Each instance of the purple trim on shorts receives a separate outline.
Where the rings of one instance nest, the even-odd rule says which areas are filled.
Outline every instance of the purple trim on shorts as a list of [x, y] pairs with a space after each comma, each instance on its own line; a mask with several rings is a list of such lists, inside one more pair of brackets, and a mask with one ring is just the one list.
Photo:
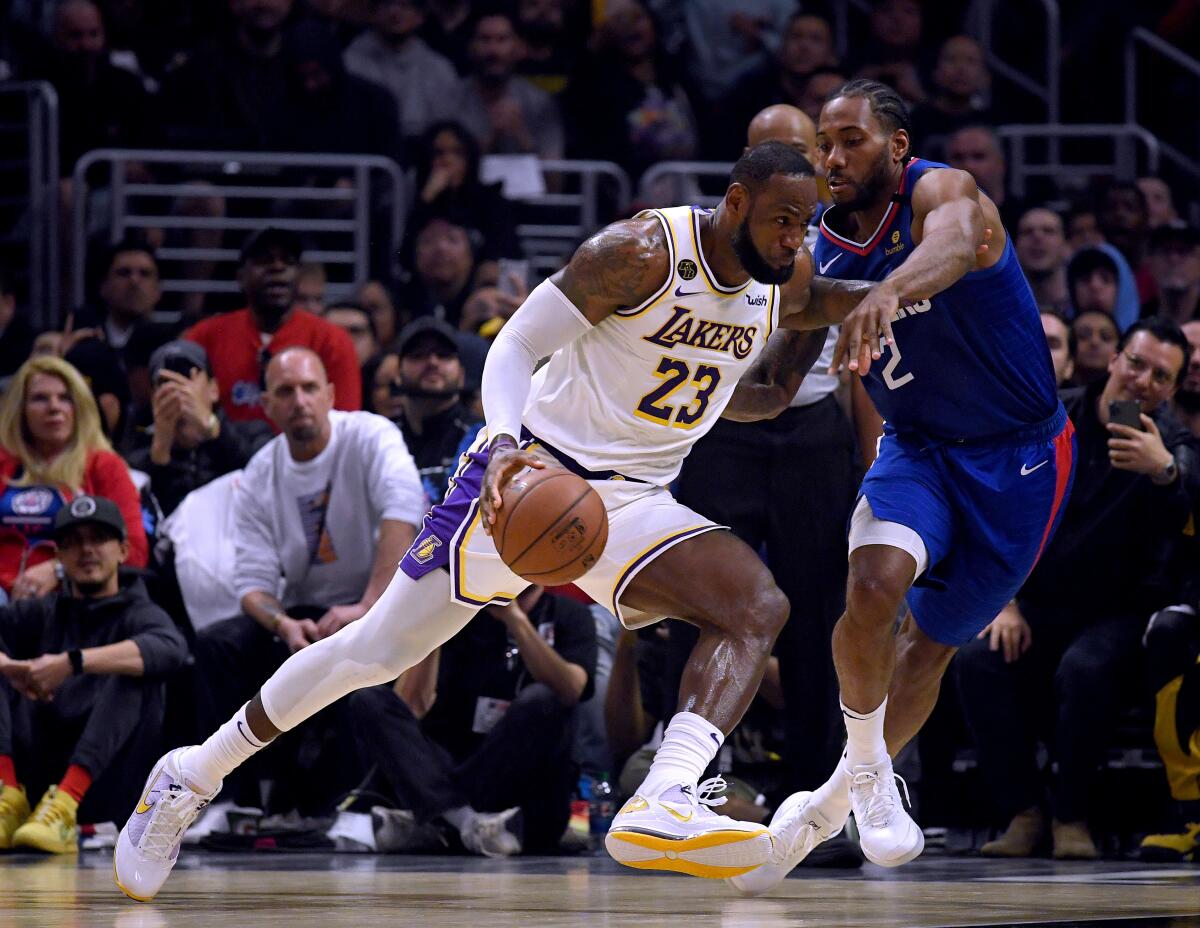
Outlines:
[[452, 540], [462, 525], [472, 514], [472, 506], [481, 492], [482, 478], [488, 462], [488, 450], [486, 444], [480, 451], [468, 453], [466, 462], [454, 476], [442, 502], [433, 506], [424, 518], [421, 530], [401, 561], [399, 566], [411, 579], [418, 580], [435, 569], [448, 567]]
[[618, 578], [613, 589], [612, 611], [614, 615], [620, 616], [619, 600], [626, 586], [647, 562], [658, 556], [663, 550], [687, 539], [707, 532], [727, 528], [717, 524], [708, 524], [678, 531], [662, 539], [628, 565]]

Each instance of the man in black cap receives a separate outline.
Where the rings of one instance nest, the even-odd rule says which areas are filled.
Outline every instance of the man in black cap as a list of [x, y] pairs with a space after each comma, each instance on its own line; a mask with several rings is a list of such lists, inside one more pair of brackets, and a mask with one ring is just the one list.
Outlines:
[[[140, 578], [120, 576], [119, 569], [128, 554], [126, 527], [117, 504], [103, 497], [78, 496], [58, 512], [54, 527], [64, 584], [62, 591], [0, 607], [0, 848], [25, 847], [52, 853], [74, 853], [78, 846], [78, 823], [119, 819], [137, 802], [138, 774], [156, 752], [165, 712], [165, 676], [184, 666], [187, 645], [167, 614], [150, 600]], [[31, 814], [26, 789], [34, 794], [46, 790]]]
[[434, 317], [420, 317], [404, 328], [398, 337], [399, 378], [392, 386], [393, 393], [399, 393], [401, 413], [396, 419], [418, 468], [426, 492], [431, 500], [442, 500], [464, 439], [475, 434], [481, 423], [462, 401], [466, 376], [459, 343], [459, 334], [447, 323]]
[[266, 363], [286, 348], [297, 346], [311, 349], [319, 356], [335, 390], [335, 408], [348, 411], [361, 409], [361, 374], [352, 341], [345, 331], [320, 317], [295, 306], [295, 291], [303, 243], [295, 232], [277, 227], [268, 227], [252, 235], [243, 247], [237, 279], [247, 299], [248, 307], [202, 320], [182, 335], [205, 348], [220, 389], [220, 402], [230, 421], [268, 420], [260, 400]]
[[1200, 317], [1200, 229], [1188, 226], [1162, 226], [1151, 231], [1149, 235], [1148, 263], [1158, 289], [1157, 295], [1143, 305], [1143, 315], [1162, 315], [1181, 325]]
[[126, 457], [132, 466], [149, 474], [152, 490], [165, 516], [169, 515], [189, 493], [219, 476], [244, 467], [254, 453], [271, 439], [273, 432], [264, 421], [230, 422], [218, 404], [219, 386], [212, 374], [208, 356], [198, 343], [178, 339], [159, 347], [150, 357], [153, 423], [140, 437], [140, 442]]

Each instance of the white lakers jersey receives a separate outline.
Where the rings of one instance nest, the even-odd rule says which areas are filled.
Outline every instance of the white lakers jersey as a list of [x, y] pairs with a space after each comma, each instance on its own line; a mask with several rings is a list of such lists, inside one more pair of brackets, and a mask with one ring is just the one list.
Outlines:
[[554, 355], [535, 376], [523, 423], [531, 433], [592, 471], [610, 471], [665, 487], [677, 476], [690, 447], [714, 425], [728, 402], [737, 382], [763, 348], [778, 322], [778, 288], [751, 280], [737, 288], [722, 287], [705, 262], [700, 246], [700, 223], [708, 211], [686, 206], [644, 212], [659, 219], [665, 231], [672, 271], [656, 294], [640, 306], [620, 309]]

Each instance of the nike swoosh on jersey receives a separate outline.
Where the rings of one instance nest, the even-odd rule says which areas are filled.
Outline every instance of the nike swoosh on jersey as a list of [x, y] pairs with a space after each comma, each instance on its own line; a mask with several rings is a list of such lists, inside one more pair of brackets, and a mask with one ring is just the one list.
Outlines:
[[823, 275], [843, 254], [839, 253], [834, 256], [827, 262], [818, 266], [819, 273]]
[[1022, 465], [1020, 472], [1021, 476], [1025, 476], [1030, 474], [1037, 470], [1048, 463], [1048, 459], [1043, 461], [1031, 468], [1027, 468], [1027, 465]]
[[684, 292], [681, 287], [677, 287], [674, 293], [675, 297], [682, 297], [700, 294], [704, 292], [703, 290], [699, 291], [690, 291]]

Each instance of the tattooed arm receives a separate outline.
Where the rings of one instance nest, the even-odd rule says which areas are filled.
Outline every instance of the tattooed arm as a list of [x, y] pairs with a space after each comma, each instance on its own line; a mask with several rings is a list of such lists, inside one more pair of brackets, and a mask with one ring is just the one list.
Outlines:
[[787, 408], [806, 375], [820, 355], [827, 335], [827, 327], [801, 332], [782, 329], [772, 335], [764, 351], [738, 383], [722, 417], [736, 421], [753, 421], [774, 417]]
[[619, 308], [637, 306], [655, 294], [670, 274], [669, 253], [662, 226], [656, 218], [648, 217], [614, 223], [592, 236], [581, 245], [567, 265], [549, 279], [591, 323], [596, 324]]

